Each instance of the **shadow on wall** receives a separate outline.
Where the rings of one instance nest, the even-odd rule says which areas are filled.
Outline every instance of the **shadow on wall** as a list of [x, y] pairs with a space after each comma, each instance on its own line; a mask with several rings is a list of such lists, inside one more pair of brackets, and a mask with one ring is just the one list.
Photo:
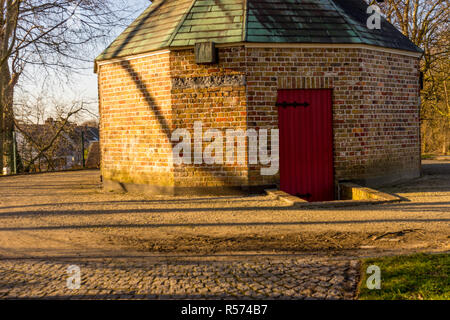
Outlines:
[[[128, 74], [145, 99], [147, 106], [157, 119], [164, 134], [171, 145], [172, 150], [175, 147], [176, 143], [171, 142], [172, 129], [160, 109], [155, 102], [151, 93], [143, 86], [143, 82], [141, 76], [133, 67], [129, 61], [121, 61], [121, 66]], [[201, 166], [196, 166], [196, 170], [202, 171], [204, 175], [214, 176], [214, 179], [226, 183], [231, 180], [237, 185], [248, 185], [248, 178], [239, 174], [233, 166], [217, 165], [203, 165]], [[146, 15], [134, 27], [128, 34], [119, 46], [113, 52], [112, 57], [116, 57], [123, 48], [132, 41], [135, 36], [145, 23], [155, 15], [159, 14], [160, 9], [166, 1], [163, 0], [156, 3], [154, 3]], [[223, 3], [220, 1], [214, 0], [217, 6], [223, 9]], [[223, 174], [218, 175], [219, 172]]]
[[[121, 66], [128, 74], [145, 99], [147, 105], [150, 110], [155, 116], [158, 121], [161, 128], [168, 141], [171, 145], [172, 151], [178, 142], [171, 142], [172, 129], [161, 110], [157, 105], [152, 95], [143, 84], [145, 83], [138, 72], [133, 67], [129, 61], [121, 61]], [[200, 170], [204, 173], [212, 176], [213, 175], [215, 179], [225, 183], [230, 181], [230, 177], [238, 185], [246, 185], [248, 181], [245, 176], [239, 175], [234, 166], [216, 165], [203, 165], [194, 167], [196, 170]], [[218, 174], [220, 171], [221, 175]]]

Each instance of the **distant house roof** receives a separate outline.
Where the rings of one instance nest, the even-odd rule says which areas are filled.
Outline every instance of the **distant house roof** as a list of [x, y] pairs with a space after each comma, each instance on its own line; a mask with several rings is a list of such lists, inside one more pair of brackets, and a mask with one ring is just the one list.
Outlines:
[[380, 30], [368, 30], [367, 25], [367, 4], [362, 0], [156, 0], [98, 57], [97, 61], [106, 60], [144, 53], [166, 48], [192, 46], [198, 42], [212, 41], [221, 44], [245, 42], [254, 43], [296, 43], [341, 44], [365, 44], [420, 53], [422, 51], [392, 25], [383, 18]]

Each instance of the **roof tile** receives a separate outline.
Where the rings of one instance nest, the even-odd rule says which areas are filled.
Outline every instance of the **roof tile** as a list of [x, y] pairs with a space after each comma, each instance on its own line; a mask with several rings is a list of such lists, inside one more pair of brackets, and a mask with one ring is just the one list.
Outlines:
[[219, 43], [253, 42], [286, 43], [304, 43], [365, 44], [416, 52], [423, 52], [392, 25], [383, 19], [381, 30], [369, 30], [366, 25], [368, 16], [366, 12], [367, 4], [362, 0], [155, 0], [97, 59], [98, 61], [144, 53], [170, 47], [191, 46], [198, 42], [211, 41]]

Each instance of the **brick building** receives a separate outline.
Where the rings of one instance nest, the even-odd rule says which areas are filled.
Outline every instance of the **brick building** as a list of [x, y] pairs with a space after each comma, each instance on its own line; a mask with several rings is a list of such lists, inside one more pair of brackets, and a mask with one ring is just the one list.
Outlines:
[[[374, 186], [420, 175], [419, 61], [423, 52], [382, 18], [381, 29], [368, 29], [367, 5], [361, 0], [179, 0], [157, 0], [110, 45], [95, 61], [99, 80], [101, 148], [101, 168], [106, 188], [119, 186], [129, 191], [140, 190], [155, 193], [173, 193], [228, 192], [232, 190], [278, 185], [284, 190], [313, 201], [334, 199], [339, 181], [353, 181]], [[192, 161], [178, 164], [174, 150], [181, 141], [192, 142]], [[224, 152], [213, 149], [214, 162], [202, 161], [202, 154], [213, 141], [224, 146]], [[229, 130], [248, 135], [243, 148], [238, 142], [243, 140], [227, 140]], [[264, 130], [268, 132], [266, 157], [279, 155], [279, 161], [263, 162]], [[195, 130], [200, 124], [203, 132], [212, 129], [224, 138], [199, 136]], [[178, 140], [173, 137], [177, 129], [187, 129], [192, 135]], [[263, 169], [271, 166], [278, 169], [270, 174], [263, 174]], [[257, 134], [258, 143], [255, 150], [251, 132]]]

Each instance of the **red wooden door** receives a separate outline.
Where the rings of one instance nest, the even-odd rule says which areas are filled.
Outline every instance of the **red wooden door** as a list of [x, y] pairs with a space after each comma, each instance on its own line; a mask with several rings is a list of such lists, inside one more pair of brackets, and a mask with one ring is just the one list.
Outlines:
[[280, 146], [280, 184], [281, 190], [309, 201], [327, 201], [334, 200], [333, 142], [332, 117], [332, 90], [326, 89], [314, 89], [302, 90], [297, 89], [293, 90], [279, 90], [277, 103], [279, 114]]

